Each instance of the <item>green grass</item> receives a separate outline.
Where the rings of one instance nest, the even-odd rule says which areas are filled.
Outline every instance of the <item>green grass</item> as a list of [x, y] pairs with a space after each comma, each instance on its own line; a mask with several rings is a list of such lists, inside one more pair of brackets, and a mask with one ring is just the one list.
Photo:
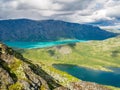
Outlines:
[[[71, 45], [66, 45], [54, 47], [41, 49], [35, 49], [25, 50], [25, 52], [23, 52], [24, 57], [28, 58], [35, 61], [39, 62], [39, 61], [49, 65], [51, 65], [55, 63], [62, 63], [69, 64], [73, 64], [81, 66], [89, 67], [89, 68], [105, 70], [105, 67], [111, 66], [112, 67], [120, 67], [120, 59], [119, 61], [120, 55], [120, 38], [113, 38], [103, 41], [92, 41], [84, 43], [78, 43], [73, 47], [69, 46]], [[70, 52], [67, 52], [68, 51]]]
[[[26, 49], [22, 52], [23, 56], [31, 60], [36, 63], [43, 63], [46, 65], [44, 66], [50, 67], [49, 70], [47, 70], [47, 68], [43, 67], [48, 73], [50, 69], [52, 71], [54, 71], [51, 64], [60, 64], [58, 63], [67, 64], [74, 64], [80, 66], [88, 67], [93, 69], [104, 70], [108, 71], [109, 69], [105, 68], [108, 67], [120, 67], [120, 38], [118, 37], [114, 38], [113, 38], [102, 41], [92, 41], [81, 43], [72, 44], [68, 45], [65, 45], [53, 47], [40, 49]], [[119, 90], [119, 89], [112, 87], [110, 87], [114, 90]], [[59, 74], [64, 75], [61, 71]], [[55, 70], [56, 74], [57, 73], [60, 72]], [[70, 82], [72, 78], [70, 76]], [[68, 75], [67, 77], [69, 77]]]

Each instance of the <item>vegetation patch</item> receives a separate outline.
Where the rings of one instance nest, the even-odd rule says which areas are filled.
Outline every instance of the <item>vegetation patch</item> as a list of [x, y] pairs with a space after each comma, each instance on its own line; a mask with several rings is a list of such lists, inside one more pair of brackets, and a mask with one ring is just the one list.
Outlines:
[[[53, 68], [52, 65], [53, 64], [72, 64], [80, 66], [82, 66], [94, 69], [106, 71], [112, 71], [107, 68], [108, 67], [120, 67], [120, 59], [119, 61], [120, 55], [120, 38], [118, 37], [114, 38], [113, 38], [101, 41], [92, 41], [81, 43], [75, 43], [77, 44], [70, 46], [72, 45], [62, 45], [58, 47], [57, 46], [55, 47], [39, 49], [31, 49], [29, 50], [25, 49], [23, 53], [24, 57], [31, 59], [33, 62], [38, 63], [43, 63], [43, 67], [42, 68], [52, 75], [54, 76], [56, 72], [57, 73], [60, 75], [64, 75], [64, 72], [62, 72]], [[68, 81], [72, 81], [72, 78], [68, 76], [67, 75]], [[70, 53], [65, 54], [64, 51], [64, 50], [68, 50], [67, 53], [70, 50]], [[117, 88], [111, 87], [109, 87], [113, 89], [113, 90], [117, 90]], [[61, 51], [61, 48], [65, 48], [63, 49]], [[54, 78], [57, 78], [57, 74], [56, 77]], [[63, 83], [64, 84], [67, 82]], [[60, 83], [62, 83], [61, 81]], [[69, 47], [69, 50], [68, 49]]]

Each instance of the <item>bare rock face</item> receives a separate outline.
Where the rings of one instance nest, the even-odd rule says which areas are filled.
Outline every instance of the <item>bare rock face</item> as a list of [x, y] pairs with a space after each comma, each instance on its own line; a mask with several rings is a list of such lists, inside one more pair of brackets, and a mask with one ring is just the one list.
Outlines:
[[70, 83], [70, 86], [69, 86], [71, 90], [112, 90], [105, 87], [101, 86], [103, 85], [97, 85], [99, 84], [88, 82], [82, 81], [80, 82], [76, 82]]
[[71, 83], [67, 86], [69, 87], [65, 87], [61, 85], [57, 82], [56, 81], [53, 77], [44, 71], [39, 65], [35, 64], [34, 64], [27, 59], [26, 59], [19, 53], [18, 53], [11, 48], [10, 48], [3, 44], [0, 44], [0, 90], [111, 90], [99, 85], [94, 83], [84, 82], [77, 82]]
[[[2, 89], [7, 89], [8, 86], [12, 84], [14, 84], [14, 82], [12, 78], [10, 76], [8, 72], [1, 67], [0, 68], [0, 88]], [[4, 81], [4, 82], [3, 83], [3, 81]], [[5, 85], [6, 85], [6, 86], [5, 87]], [[3, 88], [1, 88], [1, 87], [2, 87]]]

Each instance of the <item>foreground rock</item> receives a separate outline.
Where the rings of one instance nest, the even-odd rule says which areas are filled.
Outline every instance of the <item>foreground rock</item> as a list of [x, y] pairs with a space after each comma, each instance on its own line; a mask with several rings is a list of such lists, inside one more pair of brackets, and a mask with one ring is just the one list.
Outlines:
[[1, 76], [0, 81], [0, 89], [5, 90], [9, 89], [10, 90], [49, 90], [53, 89], [52, 90], [58, 87], [61, 87], [61, 85], [55, 82], [53, 78], [41, 69], [41, 67], [37, 65], [35, 65], [30, 62], [26, 59], [23, 58], [22, 55], [14, 51], [10, 48], [9, 48], [6, 46], [2, 44], [0, 44], [0, 78]]
[[70, 85], [70, 89], [73, 90], [111, 90], [107, 88], [102, 86], [103, 85], [99, 85], [95, 83], [93, 83], [81, 81], [82, 82], [78, 82], [72, 83]]

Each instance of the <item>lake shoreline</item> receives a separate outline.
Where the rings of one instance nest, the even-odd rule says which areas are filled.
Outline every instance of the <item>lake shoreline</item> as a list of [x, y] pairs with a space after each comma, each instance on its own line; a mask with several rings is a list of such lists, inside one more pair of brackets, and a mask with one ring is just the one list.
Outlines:
[[[78, 65], [64, 64], [53, 64], [52, 66], [57, 69], [61, 71], [66, 72], [71, 75], [81, 80], [86, 81], [94, 82], [105, 85], [109, 86], [110, 84], [110, 86], [119, 87], [120, 89], [120, 83], [119, 85], [120, 81], [120, 76], [119, 78], [120, 73], [116, 72], [115, 73], [115, 69], [114, 67], [113, 72], [105, 71], [98, 70], [94, 70], [89, 68], [77, 66]], [[117, 70], [119, 69], [120, 71], [120, 68], [116, 68]]]
[[87, 40], [82, 40], [73, 39], [69, 40], [64, 40], [49, 42], [3, 42], [10, 47], [24, 49], [31, 49], [44, 48], [56, 46], [70, 44], [72, 44], [80, 42], [87, 42]]

